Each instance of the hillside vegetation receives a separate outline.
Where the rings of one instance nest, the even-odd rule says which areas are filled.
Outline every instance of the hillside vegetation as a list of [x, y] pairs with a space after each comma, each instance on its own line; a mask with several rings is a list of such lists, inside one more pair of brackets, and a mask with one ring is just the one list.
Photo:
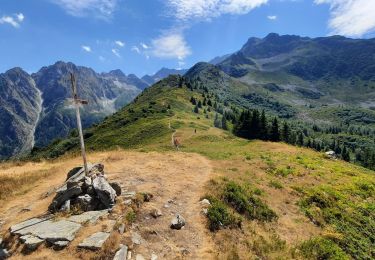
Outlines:
[[[163, 153], [172, 151], [171, 138], [173, 131], [181, 143], [180, 152], [200, 154], [210, 160], [213, 171], [210, 181], [196, 185], [204, 185], [204, 190], [199, 196], [210, 200], [211, 205], [207, 213], [207, 229], [211, 232], [210, 237], [217, 246], [211, 257], [222, 259], [251, 259], [256, 257], [267, 259], [371, 259], [375, 257], [374, 245], [375, 215], [375, 177], [372, 171], [341, 160], [328, 159], [321, 153], [305, 148], [279, 143], [243, 139], [235, 136], [230, 132], [236, 122], [231, 120], [229, 115], [241, 112], [241, 107], [218, 98], [212, 90], [192, 86], [190, 82], [181, 77], [173, 76], [158, 83], [145, 91], [129, 105], [97, 125], [85, 131], [85, 139], [89, 152], [121, 148], [144, 152], [145, 157], [150, 150]], [[76, 132], [72, 132], [70, 138], [56, 141], [46, 148], [32, 151], [31, 159], [56, 158], [65, 154], [65, 159], [79, 153]], [[218, 128], [227, 128], [228, 132]]]

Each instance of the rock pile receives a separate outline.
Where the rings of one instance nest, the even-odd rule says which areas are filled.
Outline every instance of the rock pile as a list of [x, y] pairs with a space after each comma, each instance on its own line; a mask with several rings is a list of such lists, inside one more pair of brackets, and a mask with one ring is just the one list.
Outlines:
[[48, 209], [52, 213], [60, 211], [69, 211], [73, 206], [83, 211], [91, 211], [109, 209], [113, 207], [117, 196], [121, 195], [121, 187], [116, 183], [108, 183], [104, 173], [104, 166], [101, 164], [93, 164], [95, 165], [88, 164], [88, 175], [86, 175], [83, 167], [77, 167], [72, 169], [67, 175], [67, 179], [62, 187], [61, 187], [55, 192], [57, 193]]

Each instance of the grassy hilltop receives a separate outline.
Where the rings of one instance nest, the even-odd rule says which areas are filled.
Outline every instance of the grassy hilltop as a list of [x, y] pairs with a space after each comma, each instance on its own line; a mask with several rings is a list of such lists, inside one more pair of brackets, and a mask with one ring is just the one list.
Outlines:
[[[211, 255], [220, 259], [250, 259], [258, 257], [266, 259], [371, 259], [375, 257], [374, 245], [375, 215], [375, 176], [373, 171], [339, 160], [327, 159], [323, 153], [282, 143], [267, 142], [254, 140], [250, 141], [236, 137], [230, 132], [214, 127], [217, 110], [207, 104], [197, 110], [191, 102], [192, 97], [203, 103], [202, 93], [196, 90], [192, 91], [181, 77], [169, 77], [143, 92], [135, 101], [102, 122], [85, 131], [85, 140], [89, 153], [97, 158], [102, 150], [110, 151], [126, 149], [130, 152], [142, 152], [146, 158], [149, 152], [168, 154], [174, 150], [170, 142], [173, 132], [181, 141], [180, 153], [192, 153], [201, 155], [208, 159], [212, 169], [210, 181], [196, 184], [203, 187], [200, 198], [208, 198], [212, 204], [207, 213], [206, 226], [210, 232], [210, 238], [216, 245]], [[69, 161], [78, 156], [79, 150], [78, 139], [74, 131], [68, 139], [57, 140], [45, 149], [33, 150], [32, 159], [51, 158], [61, 158], [45, 162], [50, 165], [40, 178], [49, 178], [53, 173], [53, 164], [63, 160]], [[15, 180], [8, 176], [0, 176], [0, 185], [7, 184], [0, 195], [2, 201], [13, 198], [20, 189], [27, 194], [28, 188], [38, 181], [37, 177], [31, 178], [27, 171]], [[8, 163], [8, 169], [17, 166]], [[228, 128], [232, 130], [233, 126], [229, 121]]]

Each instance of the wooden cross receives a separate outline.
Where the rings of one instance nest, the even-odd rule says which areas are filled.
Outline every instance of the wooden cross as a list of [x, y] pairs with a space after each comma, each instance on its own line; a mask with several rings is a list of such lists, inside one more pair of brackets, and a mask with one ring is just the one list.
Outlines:
[[88, 101], [79, 99], [77, 93], [76, 81], [73, 73], [70, 73], [72, 91], [73, 93], [73, 101], [75, 105], [76, 109], [77, 125], [79, 133], [81, 149], [83, 160], [84, 165], [85, 175], [88, 176], [88, 170], [86, 157], [84, 140], [83, 135], [82, 127], [81, 123], [80, 112], [79, 110], [80, 104], [84, 105], [88, 104]]

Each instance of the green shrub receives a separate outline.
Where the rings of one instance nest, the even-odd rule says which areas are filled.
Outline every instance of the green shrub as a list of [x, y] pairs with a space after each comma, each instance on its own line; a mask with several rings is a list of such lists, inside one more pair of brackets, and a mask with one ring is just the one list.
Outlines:
[[245, 215], [249, 219], [254, 220], [267, 221], [269, 222], [278, 219], [276, 213], [272, 210], [264, 203], [260, 199], [255, 196], [254, 192], [247, 191], [241, 186], [232, 181], [227, 183], [224, 190], [223, 196], [223, 200], [235, 209], [239, 213]]
[[282, 189], [283, 187], [283, 186], [280, 182], [273, 180], [272, 179], [269, 183], [269, 186], [276, 189]]
[[307, 259], [311, 259], [334, 260], [349, 260], [350, 258], [337, 244], [330, 240], [320, 237], [316, 237], [318, 238], [313, 238], [302, 243], [299, 247], [299, 249], [303, 257]]
[[209, 222], [209, 229], [213, 232], [225, 227], [240, 227], [241, 225], [241, 220], [237, 218], [232, 214], [229, 211], [226, 205], [222, 202], [216, 199], [210, 198], [211, 204], [211, 205], [208, 210], [207, 215]]

